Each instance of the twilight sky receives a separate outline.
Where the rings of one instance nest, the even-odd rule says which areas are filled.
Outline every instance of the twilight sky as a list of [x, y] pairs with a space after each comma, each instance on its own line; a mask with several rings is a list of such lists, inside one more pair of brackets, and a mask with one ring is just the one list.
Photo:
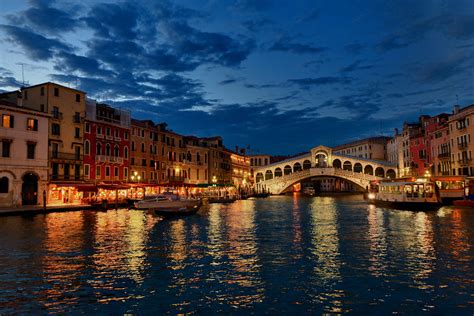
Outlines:
[[25, 81], [32, 85], [47, 81], [53, 81], [85, 91], [90, 97], [115, 106], [130, 109], [136, 118], [165, 122], [176, 132], [201, 136], [221, 135], [229, 148], [249, 145], [253, 153], [288, 154], [305, 151], [318, 144], [334, 145], [359, 138], [383, 134], [390, 137], [395, 127], [401, 127], [404, 121], [413, 121], [421, 114], [434, 114], [451, 111], [454, 103], [464, 106], [474, 103], [474, 1], [470, 0], [391, 0], [315, 1], [292, 0], [108, 1], [0, 0], [0, 91], [16, 90], [23, 83], [20, 63], [24, 64]]

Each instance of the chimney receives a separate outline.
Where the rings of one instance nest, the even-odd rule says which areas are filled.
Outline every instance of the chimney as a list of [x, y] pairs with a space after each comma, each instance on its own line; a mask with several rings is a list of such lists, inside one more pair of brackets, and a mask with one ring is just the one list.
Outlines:
[[460, 110], [460, 106], [458, 105], [454, 105], [453, 112], [453, 114], [457, 114]]
[[395, 133], [395, 136], [399, 135], [399, 131], [398, 128], [396, 128], [394, 129]]

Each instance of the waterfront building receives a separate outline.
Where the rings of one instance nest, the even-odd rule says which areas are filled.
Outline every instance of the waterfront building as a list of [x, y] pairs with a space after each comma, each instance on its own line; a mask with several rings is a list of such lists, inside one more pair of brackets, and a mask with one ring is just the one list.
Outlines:
[[148, 183], [159, 184], [159, 176], [158, 171], [160, 167], [158, 160], [158, 147], [157, 143], [158, 139], [158, 131], [154, 122], [150, 120], [141, 120], [131, 119], [131, 144], [130, 176], [129, 178], [131, 183]]
[[185, 184], [197, 185], [208, 184], [208, 157], [209, 149], [203, 146], [200, 139], [194, 136], [186, 136], [184, 140], [187, 152], [184, 161], [184, 168], [188, 168], [187, 177], [185, 180]]
[[407, 177], [412, 176], [412, 163], [410, 147], [410, 141], [417, 132], [421, 127], [419, 123], [410, 123], [404, 122], [403, 128], [399, 144], [401, 147], [401, 154], [399, 153], [399, 165], [398, 163], [399, 175], [401, 177]]
[[457, 175], [474, 176], [474, 162], [472, 159], [472, 152], [474, 149], [471, 135], [474, 135], [474, 104], [463, 108], [455, 106], [452, 114], [449, 118], [448, 124], [449, 126], [449, 134], [451, 153], [451, 165], [452, 175]]
[[224, 146], [223, 147], [222, 137], [218, 136], [213, 137], [202, 138], [202, 144], [209, 149], [209, 157], [208, 178], [210, 183], [215, 184], [231, 184], [232, 182], [231, 160], [230, 156], [230, 152], [226, 150]]
[[93, 100], [87, 100], [86, 105], [87, 110], [86, 114], [84, 138], [84, 173], [85, 179], [95, 183], [111, 183], [124, 182], [128, 181], [129, 175], [131, 117], [129, 111], [113, 108], [105, 104], [100, 104]]
[[86, 108], [85, 103], [86, 92], [64, 86], [51, 82], [47, 82], [38, 85], [23, 87], [19, 90], [2, 94], [0, 98], [6, 99], [20, 106], [37, 111], [50, 114], [48, 142], [49, 152], [49, 182], [48, 203], [65, 203], [81, 202], [81, 193], [76, 189], [84, 182], [83, 173], [83, 144], [84, 120]]
[[444, 113], [428, 118], [425, 122], [425, 138], [427, 142], [427, 163], [429, 167], [430, 174], [435, 176], [448, 175], [451, 169], [450, 153], [449, 134], [448, 124], [449, 114]]
[[258, 167], [267, 165], [271, 163], [271, 156], [269, 155], [259, 154], [255, 154], [253, 155], [249, 155], [250, 169], [250, 177], [251, 181], [254, 181], [254, 172], [256, 169]]
[[184, 136], [176, 133], [165, 128], [162, 131], [162, 148], [164, 148], [165, 158], [165, 165], [163, 169], [165, 183], [170, 186], [183, 186], [188, 179], [189, 167], [187, 163], [187, 151]]
[[237, 146], [235, 151], [227, 150], [230, 154], [231, 161], [232, 179], [232, 183], [236, 188], [246, 190], [249, 188], [250, 182], [250, 158], [245, 155], [245, 149], [239, 149]]
[[387, 161], [387, 142], [391, 139], [388, 137], [380, 136], [378, 137], [372, 137], [359, 140], [345, 144], [340, 145], [333, 147], [334, 154], [337, 154], [355, 157]]
[[42, 205], [47, 191], [48, 173], [48, 122], [50, 115], [44, 112], [28, 109], [15, 104], [0, 100], [0, 116], [1, 120], [0, 129], [0, 144], [1, 148], [0, 163], [0, 207], [15, 207], [23, 205]]

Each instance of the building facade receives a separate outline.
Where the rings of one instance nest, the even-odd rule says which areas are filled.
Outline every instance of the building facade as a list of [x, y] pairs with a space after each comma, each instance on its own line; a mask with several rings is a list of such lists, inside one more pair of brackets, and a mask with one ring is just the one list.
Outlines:
[[98, 104], [92, 100], [88, 100], [84, 136], [84, 175], [86, 180], [97, 183], [102, 182], [128, 182], [130, 166], [130, 142], [131, 120], [130, 111], [116, 109], [104, 104]]
[[379, 137], [373, 137], [359, 140], [345, 144], [337, 146], [333, 148], [335, 154], [342, 155], [364, 158], [378, 160], [387, 161], [387, 143], [390, 139], [389, 137], [381, 136]]
[[472, 159], [472, 152], [474, 149], [471, 135], [474, 135], [474, 104], [461, 109], [457, 105], [454, 109], [453, 113], [449, 118], [448, 124], [449, 126], [449, 134], [451, 154], [451, 175], [455, 175], [474, 176], [474, 163]]
[[0, 167], [0, 207], [15, 207], [23, 205], [42, 205], [47, 192], [48, 174], [48, 123], [50, 116], [45, 113], [24, 108], [4, 101], [0, 101], [0, 116], [1, 120], [0, 133], [1, 144]]

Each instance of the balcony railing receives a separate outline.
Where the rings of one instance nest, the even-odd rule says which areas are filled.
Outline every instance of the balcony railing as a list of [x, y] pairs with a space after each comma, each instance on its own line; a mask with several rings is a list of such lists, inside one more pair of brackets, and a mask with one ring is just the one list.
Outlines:
[[99, 139], [104, 139], [104, 135], [102, 134], [96, 134], [96, 138]]
[[460, 160], [458, 160], [458, 163], [461, 165], [468, 165], [470, 164], [472, 159], [468, 158], [464, 158]]
[[51, 174], [49, 178], [53, 181], [65, 181], [63, 180], [70, 181], [82, 181], [84, 180], [84, 176], [82, 175], [77, 176], [75, 175], [63, 175]]
[[114, 138], [114, 137], [110, 135], [106, 135], [105, 138], [107, 140], [113, 140]]
[[119, 143], [122, 139], [119, 137], [114, 137], [115, 142], [116, 141], [119, 141]]
[[448, 159], [452, 156], [451, 155], [450, 153], [440, 153], [439, 155], [438, 153], [438, 158], [443, 159]]
[[170, 176], [167, 178], [169, 182], [182, 182], [186, 179], [184, 177], [180, 176]]
[[63, 118], [63, 114], [62, 112], [52, 111], [51, 114], [53, 115], [53, 119], [57, 119], [62, 120]]
[[462, 142], [463, 143], [458, 143], [458, 148], [462, 150], [462, 149], [466, 149], [469, 145], [468, 143]]
[[84, 119], [83, 117], [77, 115], [73, 115], [73, 123], [82, 123]]
[[123, 164], [123, 159], [122, 157], [118, 157], [102, 155], [96, 155], [96, 162], [99, 163], [112, 163]]
[[67, 153], [51, 151], [49, 152], [49, 156], [51, 159], [66, 160], [74, 160], [78, 161], [79, 160], [83, 160], [83, 155], [81, 154], [71, 153]]

